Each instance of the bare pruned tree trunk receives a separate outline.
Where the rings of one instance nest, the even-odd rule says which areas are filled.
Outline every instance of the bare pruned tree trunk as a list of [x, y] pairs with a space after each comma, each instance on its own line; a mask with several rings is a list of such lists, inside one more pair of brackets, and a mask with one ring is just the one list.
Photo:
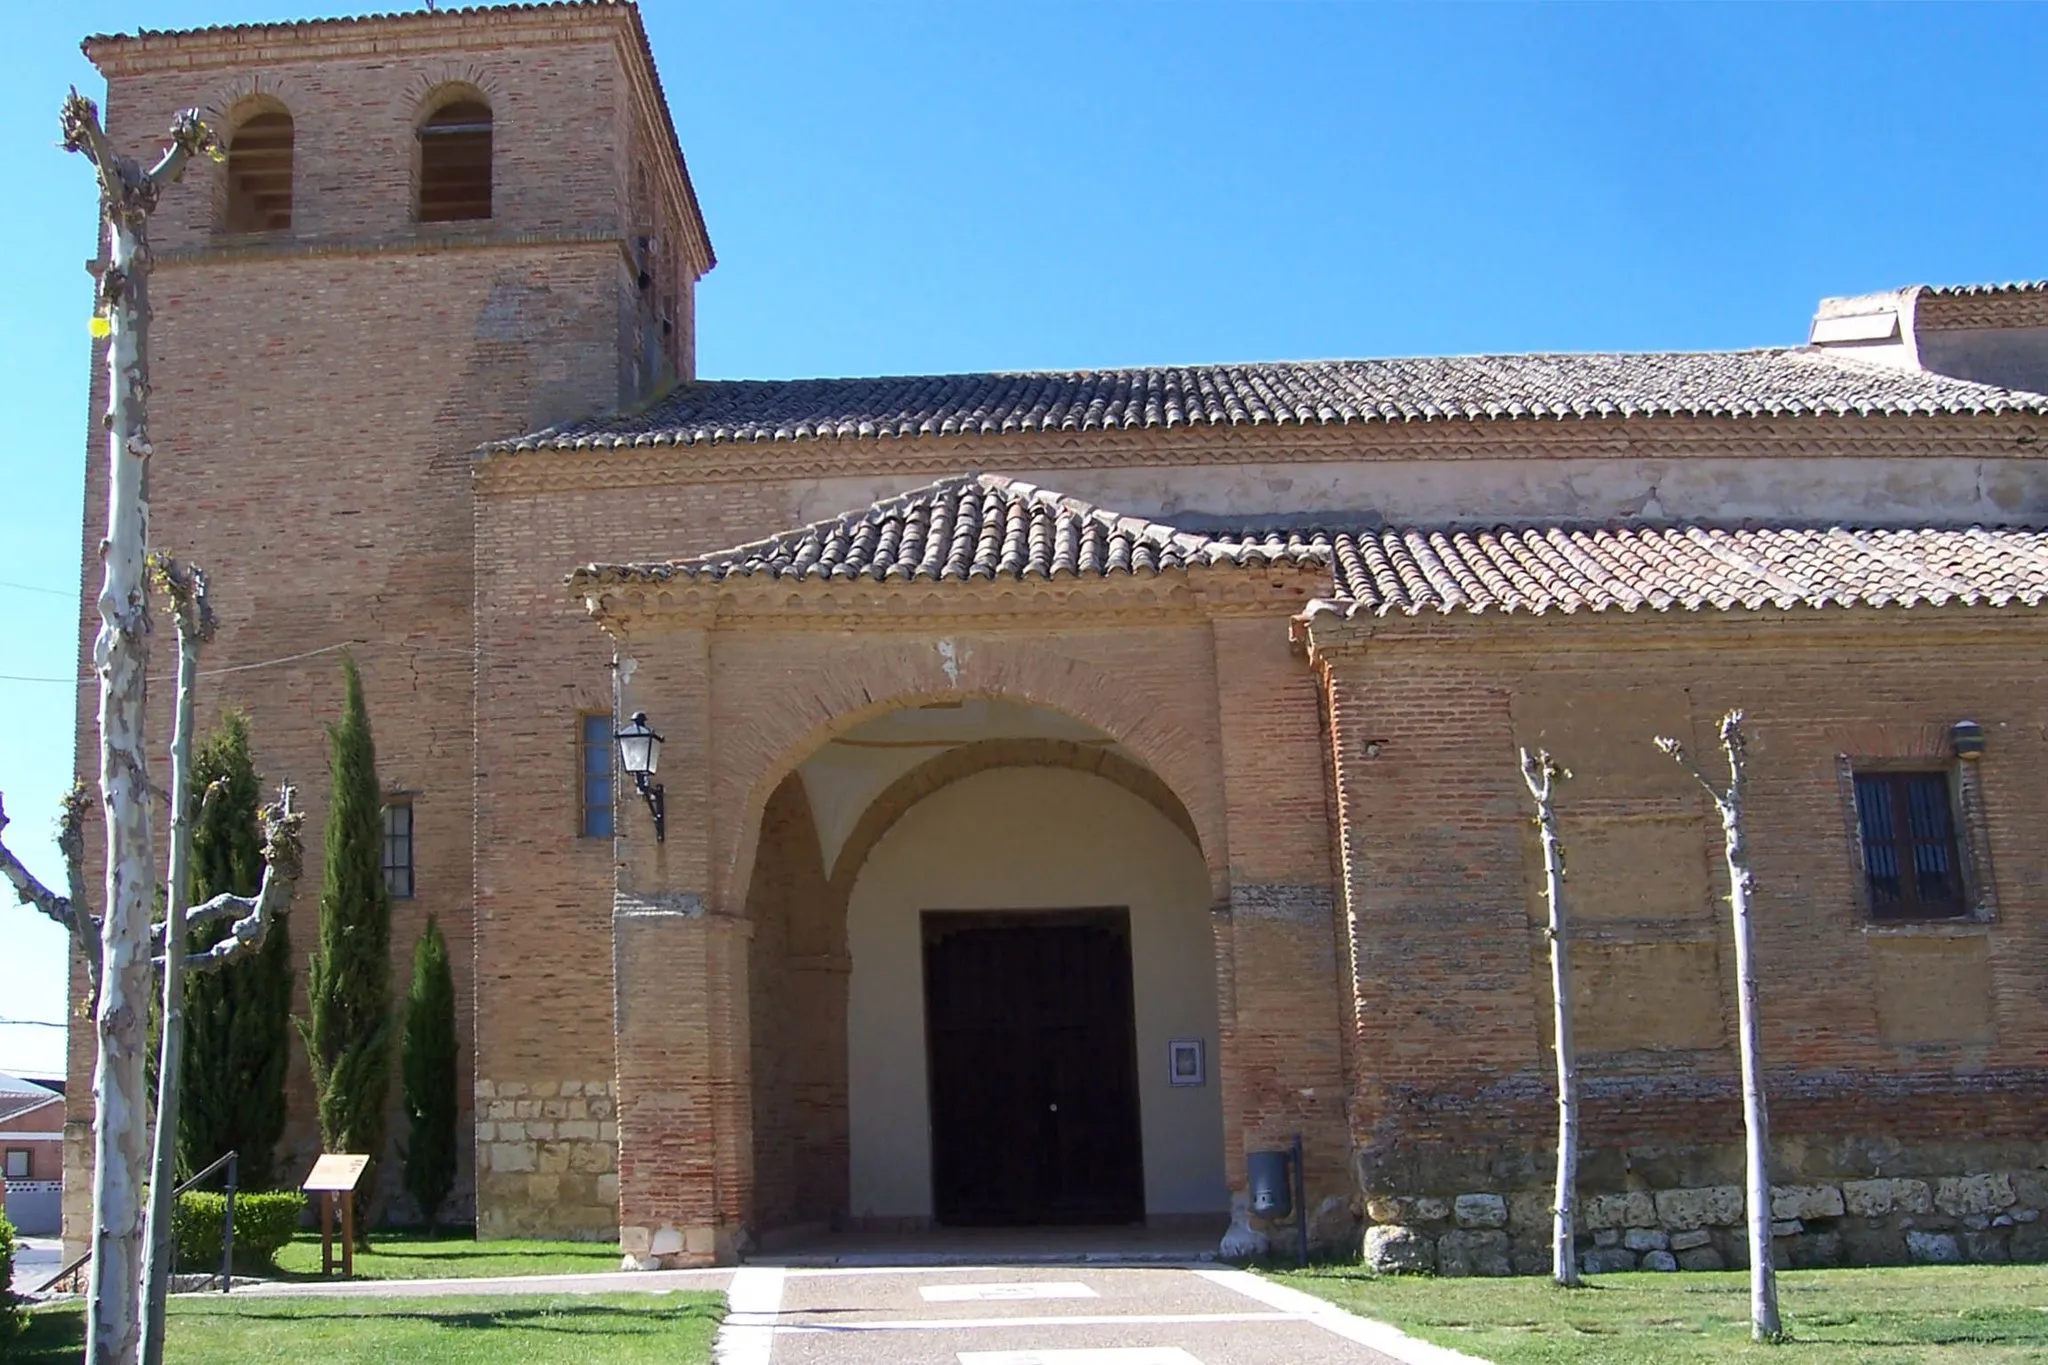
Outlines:
[[1520, 771], [1535, 803], [1545, 872], [1546, 928], [1553, 991], [1555, 1060], [1558, 1097], [1558, 1143], [1553, 1214], [1553, 1278], [1559, 1286], [1574, 1287], [1580, 1283], [1576, 1251], [1576, 1175], [1578, 1152], [1578, 1115], [1575, 1048], [1573, 1043], [1571, 969], [1564, 897], [1564, 861], [1554, 802], [1556, 784], [1572, 775], [1543, 750], [1533, 756], [1524, 748], [1520, 752]]
[[73, 89], [62, 108], [63, 146], [86, 156], [97, 172], [107, 251], [99, 269], [95, 332], [107, 337], [108, 531], [102, 543], [103, 581], [97, 602], [101, 623], [92, 654], [100, 680], [100, 784], [107, 834], [96, 1027], [94, 1216], [86, 1356], [93, 1365], [126, 1365], [137, 1358], [141, 1331], [140, 1257], [144, 1219], [139, 1187], [146, 1172], [144, 1059], [151, 968], [150, 925], [155, 886], [151, 849], [151, 799], [144, 739], [148, 613], [145, 565], [148, 542], [147, 468], [153, 450], [148, 431], [148, 218], [165, 186], [178, 180], [192, 155], [211, 149], [213, 139], [195, 110], [182, 111], [173, 121], [168, 147], [153, 168], [118, 153], [102, 131], [96, 106]]
[[[293, 790], [287, 785], [281, 790], [279, 803], [264, 812], [267, 838], [265, 871], [255, 897], [221, 894], [188, 914], [191, 837], [191, 751], [197, 671], [201, 646], [213, 636], [213, 621], [204, 574], [161, 558], [152, 560], [157, 583], [171, 599], [180, 647], [171, 766], [171, 833], [165, 919], [161, 927], [163, 998], [157, 1108], [144, 1271], [146, 1302], [141, 1348], [144, 1365], [159, 1365], [163, 1358], [167, 1300], [175, 1250], [172, 1210], [182, 1065], [184, 976], [188, 970], [209, 971], [260, 949], [271, 923], [289, 900], [299, 873], [299, 816], [292, 808]], [[230, 914], [242, 916], [230, 936], [204, 953], [186, 953], [189, 928]], [[218, 793], [210, 791], [201, 799], [210, 804]]]
[[1758, 1341], [1776, 1341], [1783, 1336], [1772, 1256], [1768, 1121], [1761, 1062], [1759, 1013], [1752, 910], [1754, 883], [1743, 828], [1746, 744], [1742, 729], [1743, 713], [1736, 709], [1724, 715], [1718, 732], [1730, 771], [1727, 788], [1718, 788], [1703, 775], [1676, 738], [1660, 737], [1654, 742], [1698, 781], [1711, 797], [1721, 818], [1728, 871], [1738, 983], [1738, 1021], [1746, 1139], [1746, 1188], [1753, 1336]]

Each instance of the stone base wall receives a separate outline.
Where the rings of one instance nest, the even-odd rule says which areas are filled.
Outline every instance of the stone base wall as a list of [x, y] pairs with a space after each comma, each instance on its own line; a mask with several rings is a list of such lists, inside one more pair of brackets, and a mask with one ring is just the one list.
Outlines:
[[[2048, 1261], [2048, 1169], [2034, 1168], [1927, 1178], [1877, 1178], [1772, 1187], [1773, 1260], [1781, 1268], [1971, 1262]], [[1551, 1267], [1551, 1198], [1549, 1190], [1436, 1196], [1380, 1196], [1366, 1199], [1362, 1258], [1377, 1271], [1465, 1275], [1547, 1274]], [[1748, 1266], [1743, 1188], [1739, 1184], [1581, 1195], [1577, 1244], [1584, 1273], [1734, 1269]]]
[[617, 1238], [619, 1225], [618, 1137], [612, 1082], [605, 1080], [524, 1082], [479, 1080], [476, 1085], [477, 1232], [479, 1237], [549, 1236], [603, 1241]]

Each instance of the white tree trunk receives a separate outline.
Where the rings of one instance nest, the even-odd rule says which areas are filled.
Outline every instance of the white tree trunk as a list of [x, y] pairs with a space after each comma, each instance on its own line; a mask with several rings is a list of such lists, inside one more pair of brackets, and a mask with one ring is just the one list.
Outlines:
[[153, 1155], [143, 1270], [145, 1303], [140, 1350], [145, 1365], [162, 1365], [167, 1301], [175, 1251], [172, 1220], [184, 1032], [183, 1004], [187, 906], [190, 893], [190, 856], [192, 840], [191, 757], [197, 668], [203, 638], [208, 634], [203, 576], [183, 581], [172, 566], [163, 565], [159, 575], [173, 596], [179, 647], [177, 695], [170, 764], [170, 842], [163, 935], [161, 1036]]
[[1746, 1187], [1753, 1337], [1760, 1341], [1776, 1340], [1782, 1333], [1772, 1251], [1768, 1121], [1762, 1070], [1758, 994], [1752, 908], [1754, 882], [1742, 825], [1744, 810], [1744, 743], [1740, 728], [1741, 713], [1731, 713], [1723, 723], [1722, 737], [1730, 768], [1730, 785], [1720, 806], [1728, 871], [1738, 984], [1738, 1024], [1746, 1141]]
[[1758, 1341], [1779, 1341], [1783, 1333], [1772, 1254], [1768, 1119], [1763, 1081], [1752, 906], [1754, 882], [1743, 829], [1746, 747], [1741, 710], [1726, 713], [1718, 732], [1730, 771], [1727, 789], [1716, 788], [1694, 765], [1677, 739], [1660, 737], [1655, 743], [1688, 770], [1712, 797], [1723, 827], [1725, 856], [1730, 878], [1730, 900], [1738, 982], [1738, 1025], [1746, 1142], [1746, 1196], [1753, 1338]]
[[152, 866], [151, 801], [145, 746], [147, 639], [148, 461], [153, 452], [148, 433], [148, 217], [162, 188], [178, 178], [191, 155], [210, 146], [210, 137], [192, 110], [174, 120], [171, 146], [153, 170], [115, 152], [100, 127], [97, 108], [73, 91], [63, 107], [64, 146], [85, 154], [97, 169], [108, 250], [99, 272], [98, 314], [107, 320], [108, 531], [101, 547], [104, 579], [97, 601], [101, 624], [92, 652], [100, 681], [101, 792], [106, 838], [94, 1101], [93, 1227], [86, 1357], [94, 1365], [127, 1365], [138, 1357], [142, 1300], [138, 1278], [143, 1226], [141, 1183], [146, 1172], [144, 1058], [151, 973], [150, 933], [155, 884]]
[[138, 270], [140, 233], [114, 213], [109, 271], [128, 275], [124, 304], [112, 308], [109, 347], [109, 526], [101, 551], [105, 578], [97, 602], [102, 623], [92, 652], [100, 679], [101, 792], [106, 838], [101, 987], [97, 1016], [98, 1059], [94, 1077], [95, 1131], [94, 1210], [87, 1357], [96, 1365], [133, 1361], [139, 1346], [138, 1266], [143, 1216], [139, 1185], [145, 1166], [144, 1054], [151, 973], [148, 946], [153, 894], [151, 803], [144, 738], [148, 630], [144, 563], [148, 541], [147, 444], [141, 409], [146, 400], [146, 271]]
[[1519, 753], [1523, 777], [1535, 801], [1545, 874], [1545, 892], [1554, 1016], [1554, 1048], [1558, 1097], [1557, 1159], [1553, 1205], [1553, 1278], [1558, 1285], [1572, 1288], [1580, 1283], [1576, 1251], [1576, 1175], [1578, 1152], [1578, 1115], [1575, 1048], [1573, 1043], [1571, 969], [1564, 897], [1564, 865], [1554, 803], [1555, 783], [1570, 776], [1546, 751], [1532, 757], [1525, 748]]

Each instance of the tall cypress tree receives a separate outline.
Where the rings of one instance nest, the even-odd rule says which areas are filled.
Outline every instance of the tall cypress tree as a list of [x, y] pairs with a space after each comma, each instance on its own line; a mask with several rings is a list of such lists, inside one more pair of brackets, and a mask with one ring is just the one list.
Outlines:
[[[239, 1152], [238, 1183], [244, 1188], [267, 1191], [276, 1184], [275, 1151], [287, 1121], [285, 1091], [293, 975], [288, 916], [279, 913], [258, 953], [213, 972], [185, 977], [185, 1041], [179, 1116], [179, 1165], [188, 1175], [229, 1151]], [[201, 903], [220, 893], [255, 895], [264, 869], [259, 821], [260, 781], [251, 760], [247, 717], [230, 711], [193, 757], [193, 806], [202, 812], [193, 829], [191, 903]], [[221, 921], [193, 933], [191, 950], [202, 951], [230, 933], [231, 922]], [[209, 804], [201, 798], [218, 783], [218, 793]]]
[[402, 1056], [404, 1102], [409, 1124], [408, 1140], [402, 1150], [405, 1183], [429, 1229], [437, 1225], [439, 1209], [453, 1185], [456, 1167], [457, 1071], [454, 988], [445, 940], [431, 914], [415, 950], [404, 1030]]
[[358, 671], [352, 659], [344, 656], [345, 706], [341, 722], [328, 726], [332, 793], [324, 834], [325, 864], [319, 911], [320, 948], [309, 959], [309, 1018], [299, 1023], [314, 1079], [319, 1126], [326, 1151], [366, 1154], [371, 1161], [357, 1185], [362, 1213], [373, 1197], [386, 1126], [385, 1108], [392, 1068], [390, 905], [381, 870], [382, 794], [375, 770], [374, 744]]

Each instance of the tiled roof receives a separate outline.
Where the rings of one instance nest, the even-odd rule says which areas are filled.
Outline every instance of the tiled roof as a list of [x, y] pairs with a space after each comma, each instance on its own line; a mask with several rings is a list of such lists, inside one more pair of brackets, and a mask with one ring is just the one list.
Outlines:
[[961, 475], [853, 511], [763, 540], [692, 559], [646, 565], [590, 566], [572, 577], [574, 583], [745, 578], [914, 580], [945, 581], [1141, 575], [1212, 564], [1321, 566], [1330, 563], [1326, 552], [1302, 546], [1240, 544], [1113, 512], [999, 475]]
[[1663, 528], [1502, 527], [1486, 530], [1289, 531], [1243, 537], [1262, 554], [1319, 550], [1335, 563], [1337, 610], [1385, 616], [1464, 612], [1684, 611], [1835, 606], [2040, 605], [2048, 598], [2048, 531], [1983, 529], [1720, 528], [1682, 526]]
[[2001, 295], [2048, 291], [2048, 279], [1959, 285], [1922, 286], [1921, 291], [1925, 294], [1942, 297]]
[[643, 411], [580, 420], [485, 448], [491, 450], [583, 449], [627, 446], [1179, 428], [1675, 416], [1708, 417], [2048, 413], [2048, 397], [1857, 360], [1811, 347], [1726, 352], [1530, 354], [1041, 372], [772, 381], [701, 381], [683, 385]]
[[1129, 517], [1004, 476], [976, 474], [955, 477], [769, 538], [698, 557], [658, 563], [585, 567], [571, 576], [572, 585], [738, 579], [944, 581], [1143, 575], [1204, 565], [1285, 566], [1329, 572], [1330, 610], [1369, 615], [1789, 608], [1793, 607], [2041, 604], [2048, 599], [2048, 530], [1931, 529], [1502, 526], [1489, 529], [1345, 528], [1203, 531]]
[[37, 1086], [35, 1093], [25, 1092], [0, 1092], [0, 1121], [30, 1112], [53, 1102], [61, 1102], [62, 1096]]

